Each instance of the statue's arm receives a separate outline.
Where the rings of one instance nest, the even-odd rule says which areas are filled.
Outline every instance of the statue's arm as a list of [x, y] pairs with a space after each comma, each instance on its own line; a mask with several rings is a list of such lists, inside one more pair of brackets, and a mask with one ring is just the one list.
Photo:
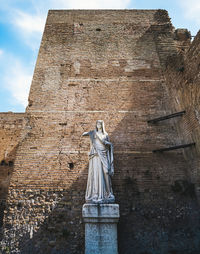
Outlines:
[[109, 139], [108, 135], [104, 141], [105, 144], [108, 145], [113, 146]]
[[89, 133], [91, 132], [85, 132], [81, 135], [84, 136], [89, 136]]

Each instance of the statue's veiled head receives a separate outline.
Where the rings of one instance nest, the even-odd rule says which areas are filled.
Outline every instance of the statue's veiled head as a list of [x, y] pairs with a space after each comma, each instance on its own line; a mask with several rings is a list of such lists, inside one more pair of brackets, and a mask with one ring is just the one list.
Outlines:
[[102, 130], [103, 134], [107, 135], [107, 133], [105, 129], [104, 121], [102, 120], [97, 120], [96, 123], [96, 130], [97, 132], [100, 128]]

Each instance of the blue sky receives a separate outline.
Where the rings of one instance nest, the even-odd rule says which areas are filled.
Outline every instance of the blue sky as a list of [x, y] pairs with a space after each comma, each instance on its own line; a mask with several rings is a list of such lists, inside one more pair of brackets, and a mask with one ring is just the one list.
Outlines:
[[18, 112], [24, 112], [27, 104], [28, 95], [38, 52], [46, 18], [49, 9], [166, 9], [169, 13], [175, 28], [186, 28], [191, 31], [191, 35], [196, 35], [200, 27], [200, 0], [120, 0], [0, 0], [0, 112], [5, 112], [9, 111]]

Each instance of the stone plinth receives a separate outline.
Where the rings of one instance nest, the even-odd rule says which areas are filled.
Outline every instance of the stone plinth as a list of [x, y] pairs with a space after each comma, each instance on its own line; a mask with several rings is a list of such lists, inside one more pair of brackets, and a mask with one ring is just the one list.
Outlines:
[[82, 213], [85, 224], [85, 254], [118, 254], [117, 233], [117, 223], [119, 219], [119, 204], [84, 204], [83, 207]]

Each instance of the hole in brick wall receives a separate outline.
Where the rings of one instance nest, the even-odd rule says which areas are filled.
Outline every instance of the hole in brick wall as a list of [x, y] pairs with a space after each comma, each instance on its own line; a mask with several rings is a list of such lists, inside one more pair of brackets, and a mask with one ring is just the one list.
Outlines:
[[182, 66], [178, 68], [177, 67], [177, 71], [182, 72], [184, 71], [184, 67]]
[[33, 103], [33, 101], [31, 100], [28, 101], [28, 106], [31, 107]]
[[59, 125], [63, 126], [67, 125], [66, 121], [65, 123], [59, 123]]
[[101, 29], [99, 28], [97, 28], [96, 31], [101, 31]]
[[74, 83], [69, 83], [68, 86], [73, 87], [79, 85]]
[[9, 161], [8, 165], [11, 167], [15, 164], [14, 163], [13, 161]]
[[74, 168], [74, 164], [75, 163], [72, 162], [68, 163], [70, 171], [71, 170]]
[[1, 166], [6, 165], [6, 164], [5, 160], [2, 160], [0, 164]]
[[17, 205], [17, 208], [21, 208], [22, 207], [22, 203], [20, 201]]

